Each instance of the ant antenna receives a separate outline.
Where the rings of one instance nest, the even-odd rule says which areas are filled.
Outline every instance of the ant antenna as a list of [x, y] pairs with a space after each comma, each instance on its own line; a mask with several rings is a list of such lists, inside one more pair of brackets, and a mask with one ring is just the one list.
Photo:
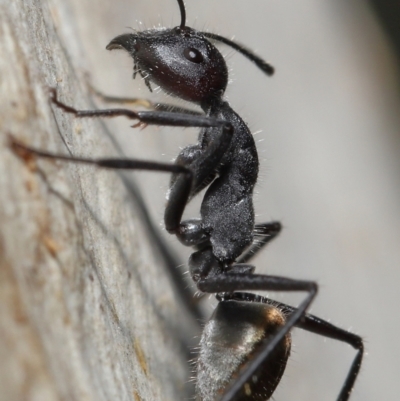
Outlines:
[[[216, 40], [231, 47], [243, 55], [256, 65], [260, 69], [269, 76], [273, 75], [275, 70], [273, 66], [268, 63], [248, 49], [242, 45], [241, 45], [222, 36], [215, 34], [207, 32], [201, 32], [204, 36], [213, 40]], [[186, 13], [184, 4], [183, 0], [177, 0], [180, 9], [181, 19], [180, 29], [185, 28], [186, 20]]]
[[[260, 69], [269, 76], [273, 75], [275, 70], [273, 66], [262, 59], [244, 46], [228, 39], [224, 37], [213, 33], [207, 32], [202, 32], [203, 35], [211, 39], [216, 40], [231, 47], [243, 55], [256, 65]], [[180, 2], [182, 0], [177, 0]]]
[[181, 20], [180, 28], [183, 29], [185, 27], [186, 19], [186, 13], [184, 4], [183, 0], [178, 0], [179, 8], [180, 8]]

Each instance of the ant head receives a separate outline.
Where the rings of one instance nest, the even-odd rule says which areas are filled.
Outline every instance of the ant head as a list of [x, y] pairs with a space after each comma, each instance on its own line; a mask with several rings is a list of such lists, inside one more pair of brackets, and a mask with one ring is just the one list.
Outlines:
[[228, 78], [228, 71], [224, 58], [214, 45], [210, 43], [208, 39], [216, 40], [231, 47], [246, 57], [265, 73], [270, 76], [275, 71], [273, 67], [245, 47], [222, 36], [206, 32], [200, 32], [186, 26], [186, 15], [183, 0], [178, 0], [181, 16], [181, 26], [171, 29], [156, 29], [135, 33], [121, 35], [115, 38], [108, 44], [107, 49], [110, 50], [123, 48], [134, 58], [134, 78], [138, 71], [151, 91], [150, 82], [153, 82], [172, 95], [205, 106], [209, 105], [212, 99], [221, 97], [226, 89]]
[[226, 88], [228, 79], [227, 67], [222, 55], [205, 37], [202, 33], [185, 26], [180, 26], [172, 29], [150, 30], [137, 33], [125, 34], [114, 38], [107, 47], [108, 50], [123, 48], [133, 57], [136, 69], [145, 80], [148, 86], [151, 81], [170, 94], [189, 101], [201, 104], [208, 101], [214, 97], [221, 97]]

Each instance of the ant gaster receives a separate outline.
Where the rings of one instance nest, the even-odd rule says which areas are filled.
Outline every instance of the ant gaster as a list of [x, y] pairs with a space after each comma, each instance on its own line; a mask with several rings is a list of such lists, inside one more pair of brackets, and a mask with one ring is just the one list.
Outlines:
[[[153, 111], [134, 111], [125, 109], [77, 110], [58, 101], [56, 90], [52, 90], [52, 100], [55, 105], [77, 117], [108, 117], [123, 116], [139, 121], [138, 125], [158, 125], [202, 128], [198, 143], [182, 150], [173, 164], [125, 159], [89, 159], [52, 154], [27, 147], [12, 139], [12, 146], [17, 151], [34, 153], [39, 156], [118, 169], [139, 169], [168, 172], [172, 174], [165, 215], [165, 228], [185, 245], [196, 248], [189, 260], [190, 273], [199, 290], [206, 293], [217, 293], [218, 305], [203, 331], [197, 365], [196, 398], [200, 401], [266, 400], [271, 397], [283, 374], [290, 351], [290, 331], [294, 326], [351, 344], [358, 351], [337, 400], [348, 400], [361, 365], [363, 346], [361, 338], [314, 316], [305, 313], [317, 293], [317, 283], [265, 275], [254, 274], [255, 267], [247, 263], [257, 252], [280, 232], [281, 226], [278, 222], [255, 224], [253, 204], [253, 190], [257, 180], [259, 164], [255, 142], [246, 124], [222, 97], [228, 82], [228, 71], [224, 58], [209, 39], [228, 45], [242, 54], [268, 75], [273, 74], [273, 67], [244, 47], [219, 35], [197, 31], [187, 26], [183, 0], [178, 0], [181, 14], [181, 25], [172, 29], [156, 29], [121, 35], [111, 41], [106, 49], [125, 49], [134, 59], [134, 76], [139, 72], [150, 90], [153, 82], [171, 95], [201, 106], [204, 115], [178, 107], [156, 104]], [[256, 295], [237, 290], [302, 291], [309, 293], [297, 309]], [[201, 218], [182, 221], [182, 216], [189, 199], [207, 187], [200, 209]], [[261, 236], [261, 242], [254, 241], [257, 234]]]

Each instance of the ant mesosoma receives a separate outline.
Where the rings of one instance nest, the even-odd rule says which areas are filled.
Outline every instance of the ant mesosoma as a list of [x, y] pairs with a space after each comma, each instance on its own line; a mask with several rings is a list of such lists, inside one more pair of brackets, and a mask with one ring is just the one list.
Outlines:
[[[201, 106], [203, 114], [164, 104], [153, 104], [152, 111], [134, 111], [126, 109], [78, 110], [59, 101], [55, 89], [51, 93], [52, 102], [58, 107], [76, 117], [110, 117], [123, 116], [138, 121], [138, 125], [158, 125], [202, 128], [198, 143], [184, 148], [173, 164], [127, 159], [90, 159], [52, 154], [25, 146], [11, 138], [13, 149], [18, 152], [27, 152], [42, 157], [95, 165], [115, 169], [138, 169], [172, 173], [165, 215], [165, 228], [185, 245], [196, 248], [189, 260], [190, 273], [199, 290], [205, 293], [215, 293], [219, 302], [211, 318], [204, 327], [197, 364], [196, 383], [196, 399], [203, 401], [267, 400], [271, 397], [283, 374], [290, 351], [290, 330], [295, 326], [314, 333], [348, 343], [358, 351], [337, 400], [348, 400], [360, 368], [363, 354], [363, 343], [361, 338], [305, 312], [318, 292], [316, 282], [254, 274], [255, 267], [248, 263], [253, 256], [280, 232], [280, 222], [255, 223], [253, 204], [253, 190], [257, 180], [259, 164], [255, 142], [247, 126], [222, 97], [228, 82], [228, 71], [224, 58], [209, 39], [228, 45], [246, 57], [265, 73], [271, 76], [273, 67], [244, 47], [219, 35], [194, 30], [186, 25], [186, 14], [183, 0], [178, 0], [181, 17], [180, 25], [172, 29], [156, 29], [120, 35], [108, 43], [107, 50], [125, 49], [134, 59], [134, 75], [139, 72], [150, 90], [152, 82], [174, 96]], [[303, 291], [309, 293], [297, 309], [251, 293], [235, 292], [240, 290]], [[182, 215], [189, 200], [207, 187], [201, 206], [201, 218], [182, 221]], [[261, 236], [261, 241], [255, 242], [256, 235]]]

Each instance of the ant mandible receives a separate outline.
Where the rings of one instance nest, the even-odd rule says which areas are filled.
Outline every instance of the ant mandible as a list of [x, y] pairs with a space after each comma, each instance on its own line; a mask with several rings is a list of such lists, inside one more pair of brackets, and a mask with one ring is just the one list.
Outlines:
[[[253, 204], [253, 190], [257, 179], [259, 165], [257, 151], [253, 137], [245, 123], [223, 98], [228, 81], [228, 71], [224, 58], [210, 40], [220, 42], [233, 48], [246, 57], [265, 73], [272, 76], [274, 68], [243, 46], [216, 34], [198, 31], [186, 26], [186, 14], [183, 0], [178, 0], [182, 23], [173, 29], [155, 29], [120, 35], [108, 43], [107, 50], [125, 49], [134, 59], [134, 75], [139, 72], [150, 90], [152, 82], [173, 96], [200, 105], [204, 115], [178, 107], [155, 103], [153, 111], [134, 111], [126, 109], [78, 110], [59, 101], [55, 89], [51, 93], [51, 99], [56, 106], [77, 117], [111, 117], [122, 116], [138, 121], [138, 125], [158, 125], [202, 128], [197, 144], [183, 148], [173, 164], [127, 159], [91, 159], [58, 155], [31, 148], [11, 139], [15, 151], [32, 153], [38, 156], [117, 169], [137, 169], [172, 173], [164, 219], [166, 229], [184, 244], [196, 248], [189, 260], [190, 275], [201, 292], [217, 294], [218, 305], [203, 331], [197, 365], [196, 398], [203, 401], [267, 400], [271, 397], [283, 374], [290, 351], [290, 331], [294, 326], [351, 344], [358, 351], [337, 400], [348, 401], [360, 368], [363, 354], [363, 343], [360, 337], [305, 312], [317, 294], [316, 282], [254, 274], [255, 267], [248, 263], [253, 256], [280, 232], [281, 226], [278, 222], [255, 224]], [[308, 293], [304, 301], [296, 308], [253, 294], [237, 290], [290, 291], [303, 291]], [[182, 221], [183, 212], [190, 199], [207, 187], [200, 209], [201, 218]], [[262, 237], [260, 242], [254, 241], [257, 234]]]

